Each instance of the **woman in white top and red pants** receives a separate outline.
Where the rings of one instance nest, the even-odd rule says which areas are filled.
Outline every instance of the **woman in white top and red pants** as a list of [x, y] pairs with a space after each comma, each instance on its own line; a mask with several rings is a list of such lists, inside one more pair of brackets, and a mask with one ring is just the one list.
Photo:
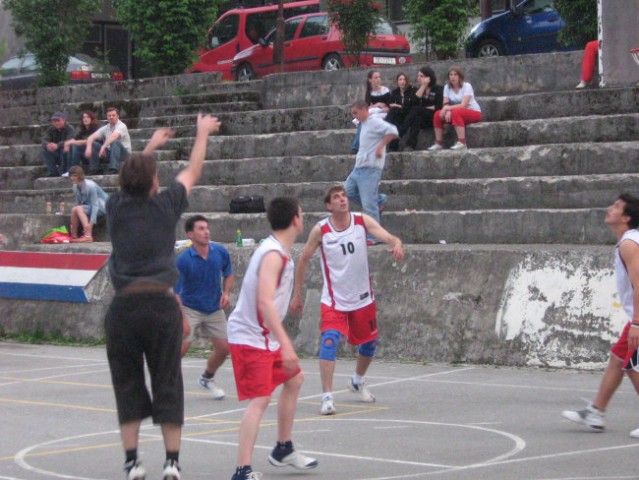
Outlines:
[[464, 82], [464, 74], [460, 67], [456, 66], [452, 66], [449, 70], [448, 75], [448, 82], [444, 88], [444, 95], [443, 108], [434, 114], [433, 122], [435, 133], [436, 143], [428, 149], [432, 151], [443, 149], [443, 127], [444, 123], [452, 124], [455, 128], [457, 136], [457, 142], [450, 148], [456, 150], [466, 149], [466, 125], [479, 122], [482, 118], [481, 109], [474, 96], [473, 88], [469, 82]]

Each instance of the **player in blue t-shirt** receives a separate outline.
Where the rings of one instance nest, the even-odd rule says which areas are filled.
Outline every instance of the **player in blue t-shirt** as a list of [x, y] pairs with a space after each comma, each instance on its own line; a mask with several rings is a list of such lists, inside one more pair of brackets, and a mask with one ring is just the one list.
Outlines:
[[189, 350], [198, 327], [202, 336], [211, 339], [213, 350], [208, 359], [206, 368], [199, 380], [199, 385], [215, 399], [224, 399], [225, 393], [214, 381], [214, 376], [229, 354], [226, 319], [224, 309], [230, 306], [230, 294], [234, 281], [233, 271], [228, 251], [224, 246], [210, 242], [210, 232], [207, 219], [200, 214], [187, 219], [185, 225], [186, 233], [193, 245], [178, 257], [177, 264], [180, 276], [176, 289], [183, 306], [183, 312], [191, 328], [190, 333], [182, 342], [182, 356]]

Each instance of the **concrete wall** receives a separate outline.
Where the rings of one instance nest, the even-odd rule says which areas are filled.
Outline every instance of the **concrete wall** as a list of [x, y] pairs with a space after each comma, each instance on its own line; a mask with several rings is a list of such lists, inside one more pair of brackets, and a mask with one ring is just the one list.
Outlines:
[[639, 37], [637, 30], [639, 23], [639, 2], [634, 1], [602, 0], [601, 22], [602, 26], [602, 54], [604, 81], [606, 85], [627, 85], [639, 82], [639, 67], [631, 57], [629, 51], [639, 47]]
[[[612, 246], [542, 246], [516, 246], [410, 245], [403, 262], [395, 262], [382, 246], [369, 250], [373, 284], [379, 309], [378, 322], [381, 334], [379, 357], [384, 359], [423, 362], [473, 362], [503, 365], [538, 365], [558, 367], [599, 367], [606, 361], [610, 344], [626, 320], [616, 295], [612, 267]], [[104, 269], [90, 286], [92, 303], [85, 305], [52, 302], [0, 300], [0, 311], [3, 330], [11, 332], [39, 328], [78, 337], [101, 337], [103, 316], [113, 294]], [[311, 263], [305, 287], [305, 314], [300, 318], [287, 318], [286, 324], [300, 353], [312, 356], [316, 355], [318, 342], [319, 300], [322, 282], [318, 255]], [[244, 272], [253, 249], [229, 247], [237, 278], [231, 303], [236, 301]], [[108, 245], [96, 249], [108, 252]], [[296, 259], [300, 252], [298, 247], [294, 253]], [[347, 347], [342, 353], [352, 353]]]

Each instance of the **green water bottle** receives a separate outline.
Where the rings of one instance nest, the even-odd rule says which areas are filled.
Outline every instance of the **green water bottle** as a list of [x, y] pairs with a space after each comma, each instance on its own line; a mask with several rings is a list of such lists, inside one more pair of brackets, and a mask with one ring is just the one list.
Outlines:
[[243, 246], [243, 242], [241, 230], [239, 228], [236, 233], [236, 245], [237, 247], [241, 247]]

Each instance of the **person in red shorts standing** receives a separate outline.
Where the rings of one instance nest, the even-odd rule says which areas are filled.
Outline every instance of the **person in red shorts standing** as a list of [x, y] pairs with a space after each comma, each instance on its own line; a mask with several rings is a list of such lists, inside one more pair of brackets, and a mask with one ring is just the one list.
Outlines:
[[[603, 431], [605, 427], [605, 418], [604, 413], [615, 392], [622, 382], [624, 373], [628, 375], [635, 389], [639, 394], [639, 362], [637, 349], [639, 345], [639, 229], [639, 198], [628, 194], [621, 194], [618, 198], [607, 210], [605, 221], [615, 235], [617, 242], [615, 253], [615, 272], [618, 295], [623, 308], [630, 320], [624, 328], [617, 343], [612, 347], [609, 362], [602, 379], [595, 400], [584, 409], [579, 411], [563, 411], [562, 415], [569, 420], [589, 427], [597, 431]], [[629, 433], [632, 438], [639, 438], [639, 427]]]
[[307, 242], [300, 257], [295, 278], [295, 288], [291, 305], [291, 313], [303, 312], [302, 286], [310, 260], [317, 248], [321, 249], [322, 270], [324, 279], [321, 301], [320, 373], [323, 391], [320, 413], [325, 416], [336, 413], [333, 397], [333, 378], [337, 349], [341, 336], [345, 336], [350, 344], [358, 346], [358, 354], [355, 374], [349, 379], [348, 388], [364, 402], [375, 402], [375, 397], [365, 385], [364, 377], [372, 361], [378, 341], [378, 333], [376, 321], [376, 307], [369, 272], [366, 237], [368, 232], [391, 247], [390, 252], [394, 259], [401, 260], [404, 255], [402, 241], [382, 228], [372, 217], [365, 214], [350, 213], [347, 194], [342, 185], [330, 188], [323, 200], [330, 213], [329, 217], [318, 222], [311, 231]]
[[303, 231], [302, 211], [297, 198], [281, 197], [272, 200], [267, 210], [267, 216], [273, 232], [259, 247], [252, 256], [244, 278], [236, 307], [229, 317], [228, 326], [228, 339], [239, 401], [249, 400], [240, 424], [237, 468], [231, 480], [258, 480], [262, 475], [252, 470], [251, 459], [262, 416], [270, 402], [272, 393], [277, 386], [283, 385], [278, 402], [278, 442], [268, 458], [271, 464], [278, 467], [289, 466], [303, 470], [315, 468], [319, 462], [294, 450], [291, 437], [298, 396], [303, 382], [303, 375], [296, 352], [281, 322], [288, 310], [293, 285], [294, 267], [290, 254], [294, 242]]

